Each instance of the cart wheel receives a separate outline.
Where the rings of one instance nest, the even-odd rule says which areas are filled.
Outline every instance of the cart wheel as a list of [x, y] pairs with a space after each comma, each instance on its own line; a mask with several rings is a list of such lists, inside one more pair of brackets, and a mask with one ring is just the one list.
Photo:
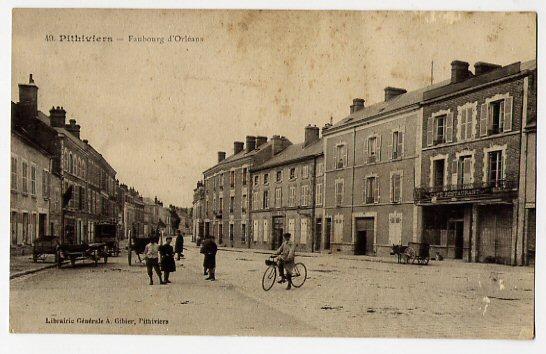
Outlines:
[[132, 264], [132, 251], [129, 247], [128, 252], [128, 263], [130, 267]]

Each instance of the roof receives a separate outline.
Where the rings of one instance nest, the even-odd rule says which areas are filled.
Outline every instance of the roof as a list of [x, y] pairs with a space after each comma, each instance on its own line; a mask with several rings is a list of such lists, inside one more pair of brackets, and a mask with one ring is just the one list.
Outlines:
[[294, 144], [290, 145], [272, 158], [268, 160], [264, 163], [252, 169], [254, 171], [256, 171], [274, 167], [288, 164], [312, 158], [319, 155], [323, 154], [323, 149], [322, 138], [305, 147], [304, 143]]
[[211, 170], [212, 170], [217, 167], [220, 166], [239, 160], [253, 156], [258, 152], [270, 146], [271, 144], [271, 140], [270, 140], [266, 143], [261, 145], [255, 149], [247, 153], [245, 149], [244, 149], [238, 153], [227, 157], [225, 159], [204, 171], [204, 173], [206, 173]]
[[445, 80], [438, 83], [399, 95], [389, 100], [376, 103], [350, 114], [345, 118], [338, 122], [324, 132], [327, 134], [332, 130], [334, 130], [339, 127], [349, 125], [368, 120], [378, 115], [388, 113], [414, 105], [415, 105], [422, 101], [424, 92], [449, 84], [450, 80]]

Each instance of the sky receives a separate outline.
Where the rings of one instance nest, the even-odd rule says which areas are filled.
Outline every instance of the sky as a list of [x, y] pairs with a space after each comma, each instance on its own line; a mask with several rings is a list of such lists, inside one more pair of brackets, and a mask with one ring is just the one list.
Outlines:
[[[39, 109], [47, 113], [52, 106], [63, 106], [67, 112], [67, 120], [73, 118], [81, 125], [81, 137], [88, 140], [112, 165], [120, 181], [134, 187], [146, 197], [158, 196], [165, 204], [191, 206], [195, 185], [204, 170], [215, 164], [218, 150], [233, 154], [233, 141], [244, 141], [246, 135], [284, 135], [294, 143], [303, 141], [304, 127], [311, 123], [321, 127], [331, 119], [335, 122], [347, 116], [353, 98], [363, 97], [368, 105], [383, 100], [385, 86], [403, 87], [409, 91], [431, 84], [431, 62], [434, 61], [433, 82], [450, 78], [450, 61], [457, 59], [469, 62], [486, 61], [504, 65], [535, 58], [536, 30], [535, 15], [531, 13], [481, 13], [337, 11], [243, 11], [209, 10], [15, 9], [13, 14], [12, 73], [12, 101], [18, 102], [18, 83], [27, 82], [31, 72], [39, 89]], [[113, 42], [83, 42], [61, 41], [61, 37], [69, 35], [111, 37]], [[200, 42], [166, 41], [171, 36], [198, 38]], [[138, 38], [163, 38], [165, 42], [128, 40]]]

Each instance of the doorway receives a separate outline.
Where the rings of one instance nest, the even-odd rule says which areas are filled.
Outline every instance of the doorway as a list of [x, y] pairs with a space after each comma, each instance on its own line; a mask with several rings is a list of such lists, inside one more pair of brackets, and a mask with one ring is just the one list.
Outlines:
[[369, 255], [373, 253], [374, 231], [374, 217], [364, 217], [362, 218], [356, 218], [355, 223], [355, 236], [354, 255]]
[[454, 249], [454, 259], [462, 259], [464, 250], [464, 220], [450, 220], [448, 227], [448, 232], [451, 237], [453, 237], [452, 241], [447, 243], [453, 245]]
[[332, 223], [332, 219], [333, 218], [329, 217], [325, 219], [326, 223], [325, 226], [324, 249], [326, 250], [330, 250], [331, 248], [331, 244], [330, 239], [331, 241]]
[[442, 190], [444, 185], [445, 171], [445, 160], [443, 159], [438, 159], [440, 160], [435, 160], [433, 161], [433, 165], [434, 175], [433, 173], [434, 181], [434, 186], [435, 190]]
[[322, 218], [318, 218], [316, 219], [315, 228], [315, 234], [313, 251], [316, 252], [320, 252], [321, 247], [322, 229]]
[[272, 221], [273, 223], [273, 232], [271, 245], [272, 249], [277, 249], [281, 245], [283, 241], [283, 237], [282, 236], [284, 232], [284, 218], [282, 217], [273, 217]]
[[38, 232], [38, 237], [41, 238], [46, 235], [46, 229], [47, 215], [43, 213], [40, 213], [38, 223], [39, 221]]

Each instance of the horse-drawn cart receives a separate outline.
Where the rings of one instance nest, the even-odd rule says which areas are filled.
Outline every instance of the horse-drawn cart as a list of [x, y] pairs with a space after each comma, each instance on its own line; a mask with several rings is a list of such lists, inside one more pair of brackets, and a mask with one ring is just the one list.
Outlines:
[[85, 260], [90, 259], [96, 267], [101, 257], [107, 264], [108, 254], [106, 243], [93, 243], [89, 244], [83, 243], [81, 244], [62, 244], [57, 247], [57, 264], [60, 269], [65, 260], [71, 261], [70, 262], [73, 267], [77, 260]]
[[427, 265], [430, 260], [430, 245], [427, 243], [409, 242], [408, 246], [398, 245], [393, 245], [391, 254], [398, 256], [398, 263], [404, 262], [413, 264], [417, 261], [418, 264], [423, 265]]
[[59, 244], [59, 238], [55, 236], [41, 236], [34, 241], [33, 250], [33, 262], [41, 261], [45, 261], [46, 257], [50, 254], [56, 256], [57, 252], [57, 248]]
[[117, 225], [112, 223], [100, 223], [95, 226], [95, 241], [98, 243], [104, 243], [107, 248], [108, 255], [116, 257], [118, 256], [120, 252], [119, 243], [117, 235]]
[[142, 258], [141, 260], [140, 255], [144, 253], [145, 248], [147, 244], [151, 242], [152, 239], [156, 238], [155, 236], [147, 237], [133, 237], [132, 233], [130, 233], [129, 236], [127, 248], [128, 254], [128, 264], [132, 266], [132, 257], [133, 251], [137, 257], [139, 262], [142, 263]]

